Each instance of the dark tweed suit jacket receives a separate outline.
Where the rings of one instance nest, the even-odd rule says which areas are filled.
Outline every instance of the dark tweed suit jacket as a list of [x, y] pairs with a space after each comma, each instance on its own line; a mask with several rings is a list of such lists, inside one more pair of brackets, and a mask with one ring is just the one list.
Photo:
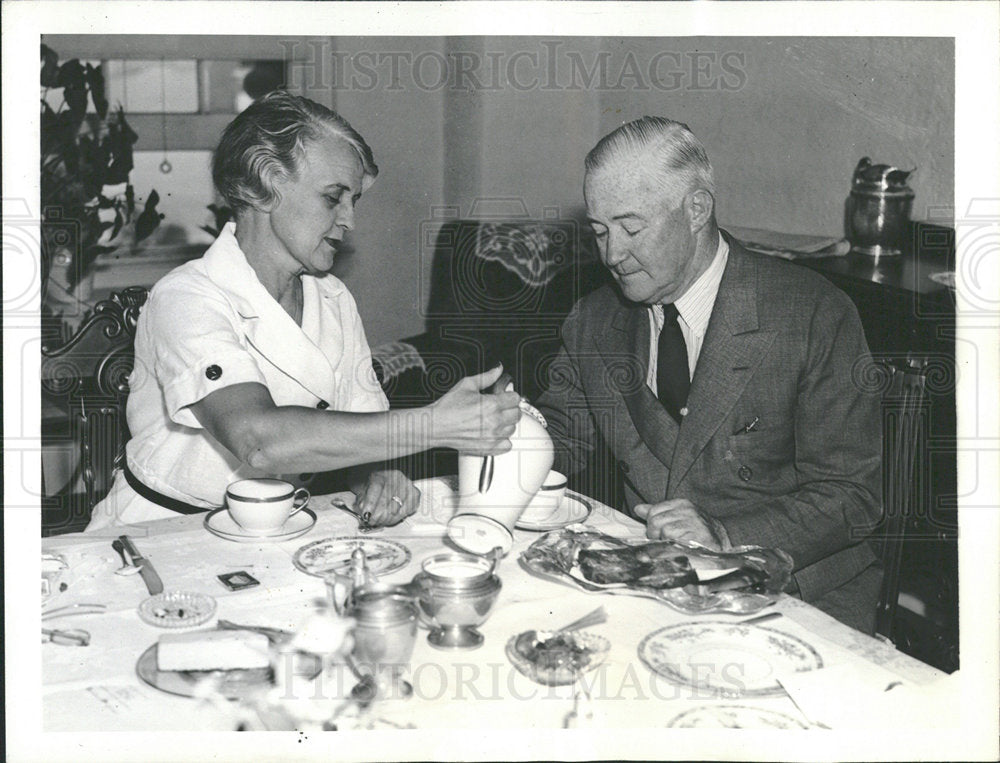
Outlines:
[[[647, 307], [625, 301], [616, 285], [608, 285], [581, 299], [563, 325], [563, 348], [551, 367], [549, 388], [538, 402], [557, 447], [557, 467], [572, 475], [580, 470], [598, 437], [610, 446], [624, 479], [628, 510], [638, 503], [684, 498], [725, 526], [733, 545], [754, 544], [785, 549], [794, 559], [793, 589], [809, 602], [848, 581], [876, 561], [872, 549], [857, 531], [874, 524], [880, 513], [881, 426], [879, 398], [856, 383], [871, 360], [856, 309], [847, 296], [818, 275], [796, 265], [747, 252], [727, 235], [730, 253], [690, 389], [687, 415], [678, 427], [646, 385], [650, 335]], [[756, 418], [759, 423], [750, 433], [743, 429]], [[856, 605], [874, 609], [874, 600]]]

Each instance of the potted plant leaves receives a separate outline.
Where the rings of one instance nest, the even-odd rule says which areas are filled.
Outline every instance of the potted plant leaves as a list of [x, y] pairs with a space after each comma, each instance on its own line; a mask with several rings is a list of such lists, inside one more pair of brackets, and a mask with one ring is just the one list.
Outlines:
[[135, 246], [157, 228], [163, 215], [157, 211], [159, 195], [151, 189], [140, 210], [130, 178], [133, 167], [133, 147], [138, 137], [129, 126], [122, 105], [112, 108], [106, 97], [104, 77], [100, 66], [74, 59], [60, 63], [57, 53], [42, 43], [40, 59], [40, 107], [41, 267], [43, 320], [59, 322], [60, 315], [74, 307], [78, 314], [87, 307], [79, 285], [86, 279], [96, 258], [101, 254]]

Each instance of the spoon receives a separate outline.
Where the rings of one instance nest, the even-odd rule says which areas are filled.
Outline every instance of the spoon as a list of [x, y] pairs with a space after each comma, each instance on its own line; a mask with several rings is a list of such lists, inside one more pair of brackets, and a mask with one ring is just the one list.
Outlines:
[[366, 534], [380, 531], [383, 528], [370, 526], [364, 521], [364, 517], [358, 514], [354, 507], [351, 506], [341, 499], [336, 497], [331, 497], [331, 505], [348, 513], [355, 517], [358, 521], [357, 531], [362, 534]]

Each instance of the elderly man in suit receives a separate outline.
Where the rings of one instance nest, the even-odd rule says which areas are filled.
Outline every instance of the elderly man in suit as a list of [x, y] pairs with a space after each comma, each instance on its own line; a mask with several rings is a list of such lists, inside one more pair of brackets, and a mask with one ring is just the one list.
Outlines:
[[586, 158], [584, 195], [601, 258], [614, 281], [580, 300], [564, 324], [560, 354], [551, 366], [548, 389], [539, 401], [557, 448], [557, 466], [571, 475], [581, 470], [598, 441], [609, 446], [624, 482], [626, 509], [647, 523], [647, 537], [696, 541], [717, 550], [748, 544], [783, 548], [795, 559], [790, 591], [857, 629], [872, 632], [882, 572], [863, 533], [880, 515], [881, 429], [879, 399], [853, 382], [871, 360], [858, 315], [848, 297], [820, 276], [793, 264], [749, 253], [716, 225], [713, 172], [703, 146], [685, 125], [663, 118], [646, 117], [622, 126], [602, 139]]

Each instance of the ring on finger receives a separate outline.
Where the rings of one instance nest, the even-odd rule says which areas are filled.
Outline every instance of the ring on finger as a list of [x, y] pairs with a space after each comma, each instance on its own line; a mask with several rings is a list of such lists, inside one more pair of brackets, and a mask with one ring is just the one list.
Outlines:
[[404, 507], [404, 502], [400, 497], [396, 496], [392, 496], [390, 501], [397, 503], [400, 507]]

